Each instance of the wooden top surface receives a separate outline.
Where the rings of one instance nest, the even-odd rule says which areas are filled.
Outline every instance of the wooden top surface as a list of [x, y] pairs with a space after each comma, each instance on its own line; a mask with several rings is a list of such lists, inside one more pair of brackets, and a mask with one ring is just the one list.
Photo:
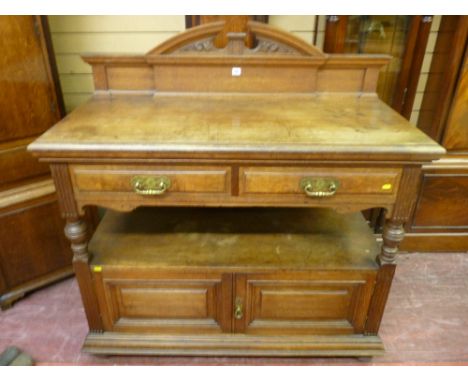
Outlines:
[[170, 267], [181, 268], [201, 267], [234, 268], [266, 268], [303, 270], [309, 268], [317, 269], [356, 268], [376, 269], [375, 257], [380, 252], [373, 234], [360, 213], [342, 215], [328, 209], [249, 208], [245, 209], [230, 208], [140, 208], [130, 213], [120, 213], [108, 209], [90, 243], [89, 249], [93, 257], [92, 264], [99, 265]]
[[207, 153], [224, 155], [228, 153], [255, 153], [279, 157], [283, 154], [296, 155], [301, 154], [324, 157], [328, 154], [358, 155], [389, 155], [394, 159], [437, 159], [445, 152], [442, 148], [376, 97], [371, 95], [364, 96], [333, 94], [200, 94], [115, 95], [96, 95], [40, 137], [28, 148], [39, 156], [57, 155], [84, 156], [99, 153], [117, 153], [120, 157], [129, 152], [132, 156], [168, 153], [176, 153], [189, 158], [197, 153]]

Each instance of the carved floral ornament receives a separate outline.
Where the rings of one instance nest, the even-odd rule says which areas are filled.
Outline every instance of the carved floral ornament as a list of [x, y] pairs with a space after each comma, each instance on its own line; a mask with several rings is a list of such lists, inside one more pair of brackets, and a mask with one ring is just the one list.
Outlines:
[[[298, 50], [286, 45], [269, 39], [261, 38], [257, 40], [254, 48], [244, 48], [242, 54], [254, 54], [259, 53], [296, 55], [299, 56], [303, 55]], [[230, 39], [227, 47], [221, 49], [216, 47], [214, 43], [215, 37], [208, 38], [185, 45], [170, 54], [191, 53], [201, 53], [205, 52], [218, 53], [222, 53], [232, 51], [229, 48], [229, 44], [233, 44], [235, 40]]]
[[[192, 28], [168, 40], [147, 53], [147, 57], [186, 55], [194, 53], [199, 54], [206, 54], [207, 56], [224, 55], [251, 55], [262, 54], [306, 57], [323, 58], [327, 56], [317, 48], [294, 36], [289, 33], [262, 23], [251, 21], [247, 23], [247, 32], [230, 32], [226, 33], [227, 39], [227, 45], [221, 48], [217, 47], [216, 40], [223, 31], [224, 23], [225, 22], [221, 21], [202, 25], [198, 27]], [[253, 42], [252, 47], [246, 46], [245, 41], [251, 38]]]

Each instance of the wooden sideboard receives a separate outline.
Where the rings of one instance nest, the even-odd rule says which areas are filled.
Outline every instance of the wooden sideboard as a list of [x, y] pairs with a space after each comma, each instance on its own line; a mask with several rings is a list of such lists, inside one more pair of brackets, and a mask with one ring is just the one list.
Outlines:
[[[89, 56], [84, 59], [93, 66], [96, 95], [31, 144], [28, 149], [50, 165], [74, 256], [75, 269], [90, 329], [83, 349], [95, 353], [132, 354], [334, 356], [371, 356], [384, 351], [378, 332], [394, 272], [398, 246], [404, 236], [403, 225], [412, 212], [420, 181], [421, 165], [441, 157], [446, 151], [377, 98], [375, 88], [380, 68], [389, 60], [384, 56], [327, 55], [286, 32], [249, 20], [243, 32], [227, 33], [227, 46], [215, 48], [214, 41], [225, 29], [222, 21], [190, 29], [141, 56]], [[381, 250], [360, 211], [375, 207], [386, 208], [387, 217]], [[84, 206], [97, 205], [110, 209], [90, 241], [82, 218]], [[249, 49], [244, 41], [255, 41]]]

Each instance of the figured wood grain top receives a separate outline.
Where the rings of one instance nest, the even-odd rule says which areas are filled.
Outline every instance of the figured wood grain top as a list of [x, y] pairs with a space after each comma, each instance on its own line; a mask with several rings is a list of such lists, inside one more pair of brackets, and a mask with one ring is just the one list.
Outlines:
[[49, 130], [29, 146], [30, 150], [44, 156], [45, 152], [80, 155], [102, 152], [137, 153], [177, 153], [189, 156], [195, 153], [231, 153], [300, 154], [325, 155], [329, 153], [358, 154], [389, 154], [414, 159], [438, 158], [446, 151], [385, 104], [375, 96], [311, 94], [196, 94], [118, 95], [98, 94]]

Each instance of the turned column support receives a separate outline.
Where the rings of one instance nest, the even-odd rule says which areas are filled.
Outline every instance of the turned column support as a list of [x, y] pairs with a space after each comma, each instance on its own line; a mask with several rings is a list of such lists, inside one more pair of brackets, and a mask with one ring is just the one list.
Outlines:
[[86, 223], [78, 216], [73, 218], [67, 218], [67, 222], [64, 230], [66, 237], [71, 241], [71, 248], [74, 254], [73, 261], [73, 266], [80, 289], [82, 299], [90, 330], [95, 332], [99, 332], [103, 330], [101, 318], [97, 308], [97, 300], [93, 286], [94, 284], [89, 263], [91, 259], [88, 250], [88, 236]]
[[66, 237], [70, 240], [71, 244], [71, 248], [74, 255], [73, 262], [80, 262], [89, 263], [89, 255], [87, 249], [87, 227], [85, 222], [78, 218], [74, 219], [68, 219], [64, 230]]
[[365, 328], [365, 335], [377, 335], [381, 322], [396, 268], [396, 256], [398, 252], [400, 242], [403, 240], [404, 235], [403, 222], [399, 220], [388, 219], [385, 224], [383, 232], [383, 241], [381, 251], [377, 258], [380, 267], [377, 274], [374, 292], [371, 300], [368, 317]]
[[83, 303], [90, 330], [95, 332], [99, 332], [103, 330], [103, 324], [98, 309], [98, 304], [96, 295], [93, 287], [94, 283], [89, 264], [91, 259], [88, 250], [88, 235], [87, 226], [76, 205], [74, 197], [73, 189], [69, 174], [67, 165], [58, 163], [50, 166], [52, 175], [55, 183], [60, 208], [62, 216], [66, 221], [64, 232], [66, 236], [70, 241], [73, 254], [73, 267], [80, 290]]
[[371, 299], [368, 316], [365, 327], [365, 334], [370, 335], [377, 335], [383, 315], [384, 310], [390, 291], [396, 267], [396, 259], [400, 244], [404, 237], [405, 232], [403, 226], [412, 214], [421, 177], [421, 168], [418, 166], [404, 168], [399, 187], [397, 198], [391, 214], [387, 219], [385, 223], [382, 236], [383, 240], [381, 251], [377, 258], [380, 267], [377, 274], [374, 292]]
[[399, 245], [403, 239], [405, 233], [402, 221], [394, 220], [386, 220], [383, 231], [383, 242], [381, 252], [378, 258], [379, 265], [396, 264], [396, 256], [399, 249]]

